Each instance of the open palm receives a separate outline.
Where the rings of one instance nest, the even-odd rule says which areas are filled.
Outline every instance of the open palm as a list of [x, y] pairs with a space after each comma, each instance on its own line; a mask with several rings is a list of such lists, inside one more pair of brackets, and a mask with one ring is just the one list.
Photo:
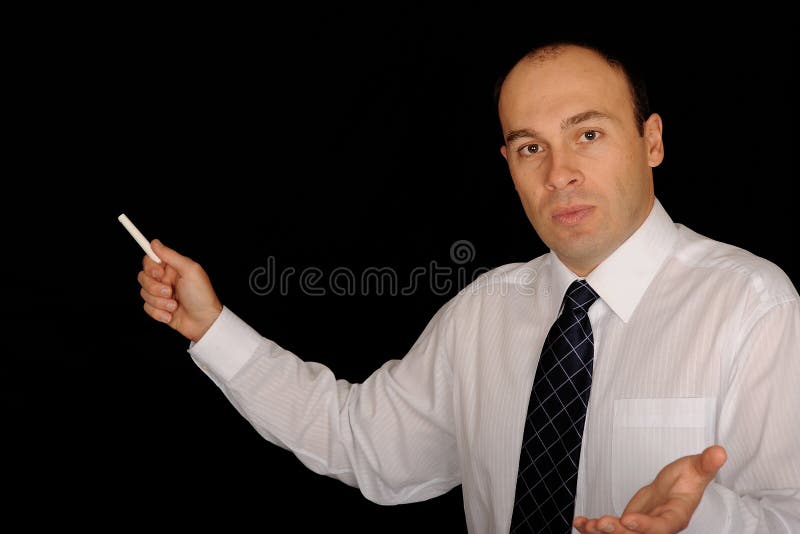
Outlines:
[[673, 534], [686, 528], [701, 499], [706, 487], [726, 461], [726, 451], [721, 447], [716, 445], [707, 448], [700, 454], [683, 457], [669, 464], [660, 471], [653, 482], [640, 489], [629, 502], [620, 518], [609, 516], [593, 519], [577, 516], [573, 525], [583, 534], [591, 534], [595, 532], [666, 534]]

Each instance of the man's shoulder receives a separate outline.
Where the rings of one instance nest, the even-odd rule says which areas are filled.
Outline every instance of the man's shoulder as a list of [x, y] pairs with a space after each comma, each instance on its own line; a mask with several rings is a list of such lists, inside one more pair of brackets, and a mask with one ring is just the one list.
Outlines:
[[783, 270], [773, 262], [736, 246], [711, 239], [696, 232], [682, 225], [678, 225], [679, 237], [676, 248], [674, 258], [687, 268], [699, 271], [708, 277], [732, 283], [744, 283], [757, 293], [761, 294], [764, 298], [782, 300], [797, 298], [797, 292], [792, 282]]
[[510, 263], [499, 266], [481, 274], [459, 292], [459, 296], [476, 295], [504, 295], [511, 291], [519, 292], [534, 291], [543, 281], [544, 277], [549, 277], [550, 255], [545, 254], [526, 262], [518, 262]]

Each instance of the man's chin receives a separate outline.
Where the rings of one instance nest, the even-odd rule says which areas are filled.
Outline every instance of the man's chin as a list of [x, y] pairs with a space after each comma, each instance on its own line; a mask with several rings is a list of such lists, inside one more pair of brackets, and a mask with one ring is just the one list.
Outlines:
[[577, 236], [563, 243], [557, 247], [550, 246], [562, 262], [575, 273], [584, 276], [605, 259], [611, 253], [606, 251], [597, 241], [597, 235], [587, 235]]

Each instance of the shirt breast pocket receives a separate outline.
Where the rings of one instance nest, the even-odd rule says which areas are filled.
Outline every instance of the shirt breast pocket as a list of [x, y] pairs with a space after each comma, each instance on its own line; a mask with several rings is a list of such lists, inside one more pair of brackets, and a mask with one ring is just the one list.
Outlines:
[[694, 398], [655, 398], [621, 399], [614, 401], [614, 411], [612, 437], [612, 496], [615, 513], [620, 515], [631, 498], [640, 488], [651, 482], [662, 468], [680, 457], [698, 453], [714, 443], [715, 415], [715, 397], [698, 397]]

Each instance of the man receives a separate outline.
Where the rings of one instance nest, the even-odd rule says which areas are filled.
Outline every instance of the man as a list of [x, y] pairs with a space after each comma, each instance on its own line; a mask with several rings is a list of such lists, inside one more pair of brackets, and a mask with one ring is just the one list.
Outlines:
[[[346, 384], [320, 364], [307, 363], [257, 334], [220, 303], [202, 267], [155, 240], [152, 246], [167, 266], [159, 266], [146, 257], [139, 277], [146, 312], [192, 340], [191, 355], [265, 439], [289, 449], [308, 467], [356, 486], [372, 501], [388, 504], [426, 500], [462, 483], [470, 532], [567, 532], [571, 523], [581, 532], [676, 532], [688, 526], [690, 532], [800, 532], [800, 428], [796, 421], [800, 395], [794, 379], [800, 375], [800, 299], [788, 278], [773, 265], [742, 250], [710, 240], [672, 222], [654, 195], [652, 169], [664, 159], [661, 117], [646, 114], [645, 100], [622, 66], [591, 49], [573, 45], [553, 45], [532, 51], [511, 70], [500, 89], [499, 112], [505, 143], [501, 149], [529, 219], [551, 252], [525, 264], [506, 265], [482, 276], [441, 308], [404, 359], [387, 363], [361, 384]], [[585, 357], [576, 364], [555, 353], [568, 341], [568, 358]], [[566, 380], [556, 385], [552, 379], [560, 365]], [[568, 340], [577, 327], [583, 335], [576, 343]], [[571, 413], [564, 430], [556, 420]], [[537, 467], [539, 459], [552, 462], [551, 468]], [[587, 384], [576, 387], [578, 372]], [[551, 419], [536, 422], [542, 411]], [[554, 398], [561, 403], [548, 413]]]

